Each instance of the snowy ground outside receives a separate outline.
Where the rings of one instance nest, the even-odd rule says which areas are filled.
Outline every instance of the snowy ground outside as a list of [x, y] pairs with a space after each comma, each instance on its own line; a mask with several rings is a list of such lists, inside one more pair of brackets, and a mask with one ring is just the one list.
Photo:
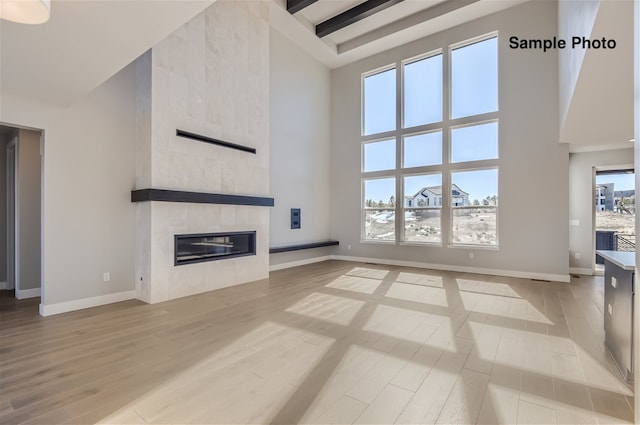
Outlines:
[[[453, 243], [465, 244], [495, 245], [497, 241], [496, 226], [496, 210], [492, 208], [463, 208], [454, 210], [453, 219]], [[405, 232], [403, 240], [409, 242], [424, 242], [441, 243], [441, 233], [440, 209], [416, 209], [405, 212]], [[365, 224], [366, 238], [372, 240], [395, 240], [395, 214], [393, 210], [366, 210]]]

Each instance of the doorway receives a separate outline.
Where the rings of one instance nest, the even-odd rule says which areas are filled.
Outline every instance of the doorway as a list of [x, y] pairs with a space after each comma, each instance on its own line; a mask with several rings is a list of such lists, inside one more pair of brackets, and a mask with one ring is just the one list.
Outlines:
[[[621, 167], [613, 169], [601, 170], [596, 169], [594, 195], [595, 250], [623, 251], [635, 251], [636, 244], [635, 223], [635, 174], [633, 168]], [[604, 260], [600, 256], [595, 255], [596, 271], [602, 273]]]
[[3, 304], [10, 298], [20, 299], [40, 297], [42, 292], [41, 285], [41, 258], [42, 244], [41, 219], [42, 131], [4, 125], [0, 125], [0, 198], [3, 204], [0, 210], [0, 287]]

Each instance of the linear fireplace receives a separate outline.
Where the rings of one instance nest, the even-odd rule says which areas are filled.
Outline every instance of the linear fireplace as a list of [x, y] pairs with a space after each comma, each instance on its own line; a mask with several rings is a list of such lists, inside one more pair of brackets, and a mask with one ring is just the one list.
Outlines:
[[175, 235], [175, 257], [174, 266], [201, 262], [218, 260], [251, 255], [256, 255], [256, 231], [248, 231], [246, 232], [236, 232], [196, 234]]

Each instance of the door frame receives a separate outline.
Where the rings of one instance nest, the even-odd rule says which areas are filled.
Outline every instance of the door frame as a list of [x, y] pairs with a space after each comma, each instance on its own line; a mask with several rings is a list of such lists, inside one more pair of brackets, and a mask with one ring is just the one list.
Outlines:
[[592, 231], [591, 231], [593, 243], [592, 256], [591, 254], [592, 262], [592, 267], [594, 275], [603, 275], [604, 273], [603, 268], [598, 268], [596, 262], [596, 212], [597, 214], [595, 203], [596, 175], [602, 172], [624, 171], [631, 170], [635, 173], [636, 171], [633, 163], [628, 163], [626, 164], [599, 166], [594, 166], [592, 172], [592, 200], [591, 204], [592, 214]]
[[7, 280], [6, 289], [19, 291], [19, 269], [17, 266], [19, 263], [19, 250], [17, 232], [19, 222], [19, 218], [17, 212], [18, 199], [17, 182], [18, 175], [17, 171], [18, 147], [17, 137], [15, 137], [6, 145], [7, 155], [7, 179], [6, 183], [7, 219]]

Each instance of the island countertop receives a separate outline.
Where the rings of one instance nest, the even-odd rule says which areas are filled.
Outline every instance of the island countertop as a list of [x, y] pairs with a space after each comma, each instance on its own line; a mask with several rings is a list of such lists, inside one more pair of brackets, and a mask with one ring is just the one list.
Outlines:
[[635, 258], [636, 253], [634, 252], [617, 251], [603, 250], [598, 250], [595, 252], [606, 260], [607, 260], [626, 271], [631, 271], [635, 270], [636, 263]]

